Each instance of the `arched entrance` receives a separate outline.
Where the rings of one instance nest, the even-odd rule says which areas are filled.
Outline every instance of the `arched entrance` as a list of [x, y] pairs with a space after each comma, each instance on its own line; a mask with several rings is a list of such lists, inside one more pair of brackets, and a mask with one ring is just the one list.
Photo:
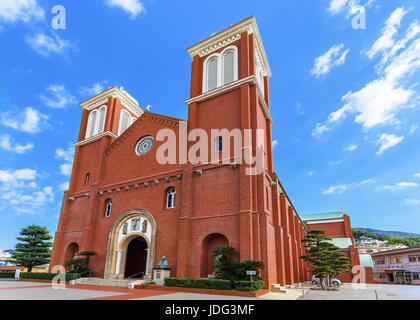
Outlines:
[[204, 238], [202, 245], [203, 254], [202, 256], [201, 273], [200, 271], [201, 277], [207, 278], [210, 275], [214, 273], [214, 257], [212, 256], [212, 252], [216, 247], [223, 246], [229, 246], [228, 238], [221, 234], [215, 233], [209, 235]]
[[[118, 216], [111, 227], [109, 234], [106, 260], [105, 263], [104, 278], [115, 279], [123, 279], [135, 275], [136, 279], [138, 273], [144, 272], [145, 279], [151, 278], [155, 261], [155, 252], [157, 225], [155, 220], [151, 214], [144, 210], [138, 209], [134, 209], [125, 212]], [[142, 274], [137, 277], [142, 277]]]
[[71, 259], [75, 258], [76, 254], [78, 254], [79, 250], [79, 248], [78, 244], [73, 242], [69, 245], [68, 246], [65, 253], [65, 262]]
[[148, 248], [146, 240], [142, 237], [139, 236], [131, 240], [127, 247], [126, 260], [125, 273], [125, 277], [127, 278], [132, 276], [140, 278], [143, 277], [146, 271], [147, 259], [147, 250]]

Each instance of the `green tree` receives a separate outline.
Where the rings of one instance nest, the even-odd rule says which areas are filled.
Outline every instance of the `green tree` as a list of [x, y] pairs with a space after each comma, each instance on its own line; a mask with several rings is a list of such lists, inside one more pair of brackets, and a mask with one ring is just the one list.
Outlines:
[[233, 257], [237, 256], [240, 253], [232, 247], [224, 246], [219, 246], [212, 251], [214, 259], [215, 277], [219, 279], [232, 280], [236, 280], [237, 268], [239, 267], [239, 263]]
[[306, 235], [305, 239], [300, 240], [305, 243], [306, 255], [299, 257], [311, 264], [311, 273], [320, 277], [321, 287], [325, 290], [325, 279], [331, 286], [331, 277], [336, 276], [341, 273], [349, 271], [351, 264], [350, 259], [340, 252], [338, 247], [332, 244], [330, 237], [325, 236], [325, 231], [321, 230], [311, 230]]
[[84, 261], [85, 259], [85, 267], [88, 271], [89, 269], [89, 264], [90, 258], [91, 256], [95, 256], [98, 254], [94, 251], [83, 251], [79, 253], [79, 256], [83, 256], [85, 257]]
[[215, 259], [214, 265], [215, 271], [216, 269], [215, 276], [217, 279], [232, 280], [236, 281], [249, 280], [249, 276], [245, 272], [251, 270], [256, 271], [255, 280], [261, 280], [260, 273], [264, 268], [264, 264], [262, 262], [253, 260], [245, 260], [241, 262], [238, 261], [233, 258], [240, 254], [237, 250], [232, 247], [225, 246], [221, 246], [215, 248], [212, 252]]
[[35, 225], [31, 225], [22, 229], [20, 233], [21, 237], [15, 238], [20, 242], [16, 244], [15, 251], [12, 255], [10, 262], [27, 268], [30, 273], [33, 267], [35, 266], [49, 263], [51, 252], [52, 242], [49, 242], [52, 238], [47, 228]]
[[72, 269], [68, 272], [73, 272], [78, 273], [82, 272], [87, 271], [86, 267], [86, 259], [80, 258], [72, 258], [74, 259], [67, 260], [64, 265], [66, 267]]

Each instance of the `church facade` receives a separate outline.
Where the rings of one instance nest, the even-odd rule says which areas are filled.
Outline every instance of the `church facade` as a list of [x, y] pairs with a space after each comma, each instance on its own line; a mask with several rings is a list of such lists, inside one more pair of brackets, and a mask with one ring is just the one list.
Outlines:
[[[81, 103], [83, 110], [69, 188], [64, 194], [59, 222], [55, 237], [50, 266], [61, 265], [81, 251], [95, 251], [98, 255], [91, 257], [89, 266], [97, 277], [120, 279], [137, 276], [149, 276], [163, 255], [167, 258], [172, 277], [207, 277], [213, 273], [213, 258], [211, 252], [216, 246], [231, 246], [237, 249], [241, 261], [250, 259], [262, 261], [265, 266], [262, 276], [267, 283], [291, 284], [310, 279], [307, 266], [299, 257], [305, 253], [302, 241], [307, 230], [273, 170], [269, 84], [271, 72], [255, 19], [250, 17], [187, 49], [192, 59], [190, 98], [185, 101], [188, 108], [188, 119], [184, 120], [153, 113], [140, 107], [137, 101], [122, 88], [112, 87]], [[162, 164], [160, 151], [166, 140], [159, 137], [164, 132], [173, 132], [175, 139], [173, 145], [179, 151], [184, 144], [190, 152], [196, 142], [191, 137], [198, 128], [210, 137], [206, 149], [211, 160], [205, 162], [183, 157], [180, 152], [176, 157], [178, 161]], [[261, 169], [250, 175], [249, 165], [238, 160], [230, 136], [213, 134], [215, 129], [228, 131], [251, 132], [251, 139], [243, 138], [244, 142], [239, 150], [256, 158], [260, 149], [262, 157]], [[225, 150], [231, 150], [233, 155], [225, 156]]]

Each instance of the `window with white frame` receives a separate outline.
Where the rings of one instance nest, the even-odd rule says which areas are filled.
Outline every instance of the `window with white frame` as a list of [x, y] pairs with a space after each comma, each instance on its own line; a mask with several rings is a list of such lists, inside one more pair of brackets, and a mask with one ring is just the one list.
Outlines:
[[223, 140], [222, 136], [219, 136], [215, 138], [215, 152], [222, 152], [223, 148]]
[[96, 135], [103, 132], [105, 123], [106, 113], [107, 108], [106, 106], [102, 106], [102, 107], [96, 110], [91, 111], [89, 115], [88, 121], [85, 138], [88, 138]]
[[120, 115], [119, 129], [118, 134], [121, 135], [132, 123], [132, 118], [128, 112], [129, 111], [123, 110], [121, 110]]
[[170, 188], [167, 190], [166, 197], [166, 207], [167, 209], [174, 208], [175, 206], [175, 195], [176, 191], [175, 188]]
[[211, 55], [204, 61], [203, 68], [203, 93], [210, 91], [219, 87], [230, 83], [234, 81], [238, 80], [238, 51], [236, 46], [230, 46], [222, 51], [221, 53], [216, 53]]
[[111, 200], [107, 200], [106, 202], [106, 206], [105, 217], [110, 217], [111, 214], [112, 202]]

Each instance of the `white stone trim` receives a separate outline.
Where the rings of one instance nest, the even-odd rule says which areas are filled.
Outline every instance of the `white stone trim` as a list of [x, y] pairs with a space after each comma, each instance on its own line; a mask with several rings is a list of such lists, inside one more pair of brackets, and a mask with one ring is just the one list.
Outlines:
[[258, 88], [258, 93], [260, 102], [262, 106], [265, 117], [272, 122], [272, 119], [269, 110], [262, 94], [261, 89], [259, 86], [255, 75], [251, 75], [251, 76], [235, 81], [231, 83], [202, 94], [184, 101], [188, 106], [195, 102], [201, 102], [209, 99], [213, 97], [236, 89], [245, 83], [249, 83], [256, 84]]
[[111, 132], [107, 131], [97, 135], [90, 137], [79, 142], [73, 144], [75, 147], [83, 145], [88, 144], [95, 141], [100, 139], [101, 138], [105, 136], [109, 136], [116, 139], [117, 138], [119, 138], [116, 135]]
[[84, 109], [91, 110], [102, 104], [106, 103], [110, 97], [118, 98], [122, 102], [120, 103], [136, 116], [139, 117], [143, 114], [143, 111], [138, 104], [138, 102], [130, 95], [126, 92], [114, 86], [83, 102], [79, 105]]
[[214, 51], [223, 46], [223, 42], [225, 46], [232, 42], [230, 39], [239, 35], [246, 31], [250, 34], [254, 34], [256, 40], [255, 45], [256, 49], [256, 53], [261, 60], [263, 68], [263, 73], [269, 77], [273, 76], [272, 75], [271, 70], [269, 66], [268, 61], [265, 50], [263, 46], [258, 28], [255, 17], [251, 17], [243, 21], [242, 22], [214, 35], [207, 39], [191, 47], [187, 50], [191, 58], [197, 55], [201, 57]]

